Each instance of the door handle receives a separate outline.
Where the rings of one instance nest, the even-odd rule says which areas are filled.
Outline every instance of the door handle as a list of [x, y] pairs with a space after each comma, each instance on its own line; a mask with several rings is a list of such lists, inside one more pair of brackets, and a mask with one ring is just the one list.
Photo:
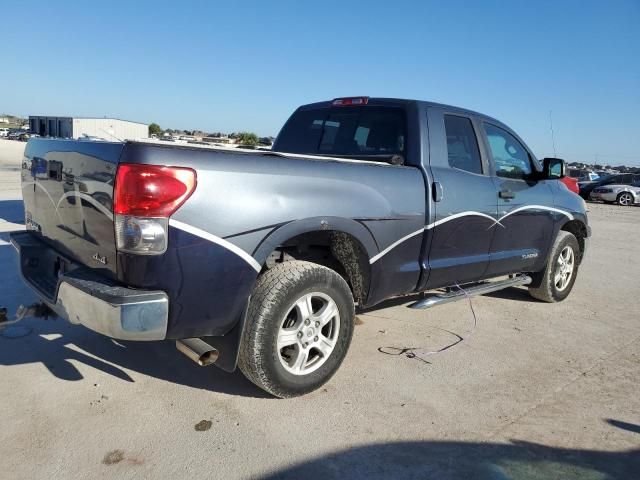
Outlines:
[[443, 187], [441, 183], [436, 181], [432, 183], [433, 191], [433, 198], [434, 202], [439, 202], [442, 200], [443, 196]]
[[501, 190], [499, 193], [499, 197], [503, 199], [511, 199], [515, 198], [515, 193], [510, 190]]

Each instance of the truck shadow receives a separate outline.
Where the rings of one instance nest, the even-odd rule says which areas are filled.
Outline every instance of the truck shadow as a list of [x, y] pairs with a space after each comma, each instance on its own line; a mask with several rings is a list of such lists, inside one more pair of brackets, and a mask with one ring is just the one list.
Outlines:
[[522, 441], [513, 441], [504, 444], [445, 441], [415, 441], [365, 445], [333, 453], [260, 477], [264, 479], [294, 479], [321, 480], [342, 479], [401, 479], [406, 480], [432, 478], [441, 480], [452, 479], [505, 480], [571, 479], [594, 480], [636, 479], [640, 468], [640, 449], [614, 452], [558, 448]]
[[545, 303], [540, 300], [536, 299], [529, 294], [526, 287], [514, 287], [485, 294], [487, 297], [503, 299], [509, 300], [520, 301], [530, 303]]
[[30, 319], [23, 322], [32, 329], [31, 335], [19, 338], [7, 338], [0, 336], [0, 366], [12, 366], [39, 363], [53, 375], [61, 380], [70, 381], [79, 381], [86, 380], [81, 371], [74, 366], [73, 362], [83, 364], [127, 382], [135, 382], [138, 374], [148, 376], [194, 388], [242, 396], [265, 398], [271, 398], [246, 379], [238, 369], [233, 373], [225, 372], [215, 367], [199, 367], [176, 350], [173, 342], [133, 342], [117, 341], [90, 331], [83, 327], [71, 325], [60, 319]]
[[11, 223], [24, 224], [24, 208], [22, 200], [2, 200], [0, 203], [0, 222], [5, 221]]

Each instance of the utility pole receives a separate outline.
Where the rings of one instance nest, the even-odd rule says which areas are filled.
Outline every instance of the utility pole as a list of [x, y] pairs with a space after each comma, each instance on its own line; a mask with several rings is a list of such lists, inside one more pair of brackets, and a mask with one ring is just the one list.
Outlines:
[[550, 124], [550, 128], [551, 134], [554, 157], [558, 158], [557, 157], [555, 142], [554, 132], [552, 118], [552, 110], [550, 110], [549, 113]]

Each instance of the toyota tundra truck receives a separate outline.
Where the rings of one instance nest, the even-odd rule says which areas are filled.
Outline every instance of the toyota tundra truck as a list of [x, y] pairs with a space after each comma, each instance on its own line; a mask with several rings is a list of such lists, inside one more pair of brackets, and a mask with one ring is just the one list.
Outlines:
[[276, 397], [290, 397], [310, 392], [327, 382], [343, 362], [353, 336], [355, 309], [369, 309], [391, 297], [423, 292], [413, 308], [427, 308], [450, 301], [513, 286], [527, 286], [532, 297], [546, 302], [560, 302], [571, 293], [590, 233], [584, 201], [559, 183], [566, 169], [563, 160], [548, 157], [540, 162], [512, 129], [497, 120], [469, 110], [422, 101], [351, 96], [302, 106], [286, 122], [270, 151], [237, 150], [146, 141], [96, 142], [37, 138], [27, 143], [21, 173], [26, 231], [11, 234], [24, 281], [38, 294], [44, 306], [60, 317], [112, 338], [133, 341], [175, 340], [178, 349], [200, 365], [214, 364], [230, 372], [238, 366], [249, 380]]

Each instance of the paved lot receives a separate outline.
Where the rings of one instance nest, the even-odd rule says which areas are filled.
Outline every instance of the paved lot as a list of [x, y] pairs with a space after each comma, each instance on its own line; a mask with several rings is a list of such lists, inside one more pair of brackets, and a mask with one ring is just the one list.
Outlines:
[[[460, 302], [424, 312], [406, 309], [407, 301], [392, 301], [359, 317], [353, 344], [342, 369], [324, 389], [303, 398], [283, 400], [268, 399], [239, 373], [227, 374], [215, 368], [201, 369], [177, 352], [171, 342], [144, 344], [117, 342], [58, 320], [24, 322], [33, 332], [16, 340], [0, 337], [0, 478], [234, 478], [414, 478], [567, 479], [640, 478], [640, 313], [640, 209], [592, 204], [590, 216], [594, 233], [573, 294], [562, 304], [550, 305], [530, 300], [525, 289], [514, 289], [473, 299], [477, 328], [468, 302]], [[23, 145], [0, 140], [0, 231], [18, 228], [22, 214], [17, 170]], [[18, 279], [13, 249], [0, 240], [0, 303], [11, 309], [34, 298]], [[449, 344], [453, 338], [446, 330], [462, 335], [466, 340], [445, 352], [420, 359], [380, 354], [378, 347], [422, 347], [418, 354]]]

